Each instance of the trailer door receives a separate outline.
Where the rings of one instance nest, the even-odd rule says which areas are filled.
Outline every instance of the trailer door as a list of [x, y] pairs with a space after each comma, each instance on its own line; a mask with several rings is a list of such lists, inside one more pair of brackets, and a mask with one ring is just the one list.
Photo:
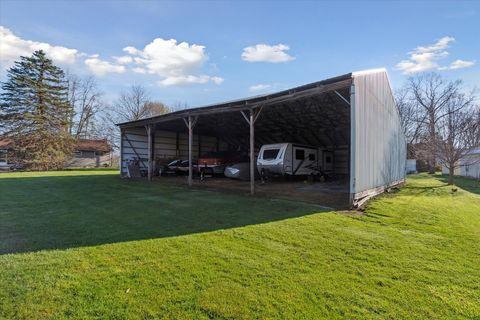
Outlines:
[[294, 167], [293, 175], [308, 175], [315, 172], [311, 169], [316, 167], [317, 161], [317, 151], [314, 149], [293, 146], [293, 169]]

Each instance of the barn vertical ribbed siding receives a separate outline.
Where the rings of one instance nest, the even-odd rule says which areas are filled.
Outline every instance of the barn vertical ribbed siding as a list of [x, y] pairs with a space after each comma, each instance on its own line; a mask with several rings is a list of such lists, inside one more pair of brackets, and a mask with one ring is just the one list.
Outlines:
[[403, 182], [405, 178], [406, 144], [399, 116], [386, 72], [353, 73], [354, 104], [352, 104], [354, 117], [351, 118], [355, 122], [352, 126], [352, 143], [354, 143], [354, 151], [352, 169], [352, 183], [351, 190], [353, 201], [380, 193], [387, 187]]
[[[148, 138], [147, 131], [142, 127], [132, 128], [123, 129], [121, 144], [121, 174], [125, 175], [127, 171], [127, 163], [131, 160], [140, 158], [140, 169], [146, 169], [148, 160]], [[188, 159], [188, 134], [183, 132], [179, 134], [179, 142], [177, 151], [177, 133], [168, 131], [156, 130], [154, 142], [155, 156], [156, 160]], [[217, 143], [217, 138], [210, 136], [199, 136], [194, 133], [193, 138], [192, 156], [195, 161], [200, 156], [200, 152], [203, 154], [212, 151], [216, 151]], [[228, 145], [224, 142], [220, 140], [218, 142], [219, 150], [228, 150]], [[201, 141], [201, 152], [199, 149], [199, 138]]]

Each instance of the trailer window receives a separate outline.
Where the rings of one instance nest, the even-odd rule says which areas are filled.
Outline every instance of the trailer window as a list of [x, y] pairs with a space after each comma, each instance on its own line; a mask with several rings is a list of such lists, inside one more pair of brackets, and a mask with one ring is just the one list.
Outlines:
[[276, 159], [280, 150], [281, 149], [265, 149], [263, 152], [263, 159], [266, 160], [272, 160]]
[[296, 149], [295, 154], [295, 158], [298, 160], [304, 160], [305, 158], [305, 151], [301, 149]]
[[315, 161], [315, 154], [309, 154], [308, 159], [309, 157], [309, 161]]

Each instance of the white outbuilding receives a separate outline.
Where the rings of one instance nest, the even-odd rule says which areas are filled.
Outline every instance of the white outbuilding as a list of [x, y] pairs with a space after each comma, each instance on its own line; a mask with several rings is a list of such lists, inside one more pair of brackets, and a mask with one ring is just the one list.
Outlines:
[[[473, 149], [469, 151], [465, 157], [459, 161], [458, 166], [454, 170], [454, 175], [473, 178], [480, 179], [480, 147]], [[443, 165], [442, 170], [442, 174], [449, 174], [448, 169]]]

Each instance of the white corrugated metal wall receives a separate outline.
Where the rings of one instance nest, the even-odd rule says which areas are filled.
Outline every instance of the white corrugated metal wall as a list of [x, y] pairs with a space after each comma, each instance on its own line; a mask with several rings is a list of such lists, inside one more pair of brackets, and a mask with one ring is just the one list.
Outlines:
[[386, 71], [376, 71], [372, 72], [365, 72], [353, 73], [353, 86], [352, 121], [352, 140], [351, 191], [354, 201], [360, 198], [373, 195], [383, 191], [385, 187], [400, 183], [405, 180], [406, 143]]

